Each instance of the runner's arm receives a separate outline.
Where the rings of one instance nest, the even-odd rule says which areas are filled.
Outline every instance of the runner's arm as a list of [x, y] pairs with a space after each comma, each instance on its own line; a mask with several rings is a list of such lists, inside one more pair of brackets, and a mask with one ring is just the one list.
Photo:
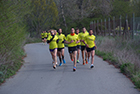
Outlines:
[[71, 40], [70, 42], [66, 41], [64, 41], [65, 44], [69, 44], [75, 41]]
[[58, 38], [56, 42], [57, 42], [58, 44], [59, 40]]
[[89, 47], [88, 44], [85, 44], [87, 43], [83, 40], [80, 40], [88, 47]]
[[79, 43], [81, 41], [79, 40], [75, 43]]
[[64, 43], [65, 43], [66, 40], [65, 40], [63, 41], [61, 42]]
[[53, 37], [49, 40], [47, 40], [47, 43], [50, 43], [54, 38], [54, 36], [51, 36]]

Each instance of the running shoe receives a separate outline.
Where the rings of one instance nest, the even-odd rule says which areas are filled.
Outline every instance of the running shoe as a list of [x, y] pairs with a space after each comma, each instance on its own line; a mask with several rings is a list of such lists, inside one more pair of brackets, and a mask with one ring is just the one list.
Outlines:
[[53, 66], [54, 69], [56, 69], [56, 66]]
[[76, 71], [76, 67], [75, 68], [74, 66], [73, 71]]
[[84, 65], [85, 65], [84, 61], [83, 64]]
[[[55, 62], [53, 60], [52, 64], [55, 65]], [[58, 63], [56, 61], [56, 66], [58, 66]]]
[[90, 68], [94, 68], [94, 67], [93, 63]]
[[71, 61], [74, 61], [74, 59], [71, 59]]
[[79, 63], [79, 60], [77, 60], [77, 63]]
[[66, 64], [66, 62], [63, 58], [63, 63]]
[[60, 62], [59, 66], [62, 66], [62, 63]]

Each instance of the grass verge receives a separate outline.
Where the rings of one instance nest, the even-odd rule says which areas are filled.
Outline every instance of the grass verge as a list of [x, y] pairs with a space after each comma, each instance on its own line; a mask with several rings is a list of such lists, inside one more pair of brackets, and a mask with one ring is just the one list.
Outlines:
[[15, 75], [18, 70], [20, 69], [23, 64], [23, 57], [25, 57], [25, 54], [23, 49], [20, 51], [16, 52], [18, 55], [18, 59], [13, 62], [14, 63], [10, 63], [2, 64], [0, 67], [0, 83], [1, 85], [4, 81], [5, 82], [6, 79], [11, 77], [11, 76]]
[[[10, 61], [5, 61], [8, 63], [1, 64], [0, 67], [0, 83], [1, 85], [4, 81], [5, 82], [6, 79], [11, 77], [11, 76], [15, 75], [18, 70], [20, 69], [23, 64], [24, 60], [23, 62], [23, 57], [27, 56], [26, 55], [23, 49], [18, 50], [18, 49], [13, 53], [15, 54], [12, 54]], [[39, 38], [27, 38], [26, 40], [26, 44], [31, 43], [36, 43], [41, 42], [41, 39]]]
[[140, 67], [138, 63], [139, 63], [139, 56], [137, 57], [136, 58], [137, 54], [135, 50], [137, 50], [135, 47], [135, 49], [130, 45], [134, 45], [135, 42], [136, 44], [135, 40], [131, 41], [127, 40], [127, 43], [126, 41], [122, 41], [117, 38], [116, 39], [114, 38], [105, 37], [97, 36], [96, 43], [96, 44], [98, 47], [98, 49], [96, 51], [96, 55], [102, 57], [103, 59], [104, 60], [109, 62], [109, 63], [114, 65], [115, 67], [120, 68], [120, 71], [124, 74], [131, 79], [131, 81], [135, 84], [136, 88], [140, 89]]

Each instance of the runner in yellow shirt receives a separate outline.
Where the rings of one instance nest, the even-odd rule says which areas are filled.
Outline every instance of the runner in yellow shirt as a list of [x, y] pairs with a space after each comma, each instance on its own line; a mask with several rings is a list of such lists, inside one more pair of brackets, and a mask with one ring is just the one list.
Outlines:
[[44, 32], [44, 44], [46, 45], [47, 38], [48, 34], [45, 30]]
[[68, 44], [68, 49], [70, 56], [71, 60], [72, 60], [74, 65], [73, 70], [74, 71], [76, 71], [76, 62], [77, 48], [77, 43], [81, 42], [79, 41], [78, 40], [78, 35], [75, 34], [75, 29], [73, 28], [71, 28], [71, 34], [67, 35], [67, 37], [65, 43]]
[[[81, 48], [81, 43], [79, 43], [81, 42], [77, 43], [77, 63], [79, 63], [79, 59]], [[77, 36], [78, 34], [78, 39], [79, 37], [79, 29], [77, 27], [76, 32]]]
[[88, 62], [91, 54], [91, 67], [89, 68], [93, 68], [95, 66], [93, 65], [94, 61], [95, 49], [97, 48], [95, 42], [95, 38], [97, 38], [93, 35], [93, 31], [91, 28], [89, 31], [89, 35], [84, 38], [84, 40], [82, 40], [85, 45], [86, 45], [86, 49], [88, 54]]
[[48, 37], [51, 35], [50, 31], [52, 30], [48, 30], [47, 38]]
[[41, 34], [41, 36], [43, 44], [44, 46], [44, 30]]
[[[81, 41], [81, 49], [83, 62], [83, 65], [85, 65], [85, 60], [87, 65], [88, 64], [87, 57], [86, 45]], [[84, 26], [82, 29], [82, 31], [79, 35], [80, 40], [83, 40], [88, 34], [89, 36], [89, 34]]]
[[[57, 45], [58, 45], [58, 54], [60, 62], [59, 66], [62, 66], [62, 59], [64, 64], [66, 63], [66, 62], [64, 58], [64, 47], [65, 47], [64, 43], [66, 39], [64, 34], [62, 34], [62, 29], [60, 27], [58, 30], [58, 36], [57, 34], [59, 41]], [[61, 59], [61, 57], [62, 57], [62, 58]]]
[[56, 69], [57, 59], [57, 48], [58, 48], [57, 44], [59, 40], [58, 41], [58, 37], [53, 33], [56, 31], [52, 30], [50, 31], [51, 35], [47, 38], [47, 43], [51, 44], [49, 45], [49, 49], [52, 56], [54, 66], [53, 64], [53, 67], [55, 69]]
[[58, 35], [58, 33], [56, 29], [55, 31], [55, 35], [59, 36]]

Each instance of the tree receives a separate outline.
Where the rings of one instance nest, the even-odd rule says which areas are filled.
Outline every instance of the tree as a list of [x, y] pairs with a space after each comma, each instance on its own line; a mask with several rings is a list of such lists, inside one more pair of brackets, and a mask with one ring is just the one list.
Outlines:
[[31, 36], [34, 36], [39, 37], [40, 33], [44, 30], [46, 30], [50, 28], [57, 27], [57, 23], [56, 22], [58, 19], [58, 12], [55, 2], [52, 0], [46, 0], [48, 1], [44, 0], [32, 0], [32, 7], [31, 5], [32, 10], [31, 14], [28, 18], [29, 22], [28, 21], [29, 26], [30, 24]]
[[138, 0], [131, 0], [131, 5], [133, 9], [133, 12], [137, 15], [135, 16], [140, 16], [140, 10], [139, 12], [140, 8], [140, 1]]
[[[27, 29], [27, 26], [25, 21], [24, 20], [24, 16], [30, 12], [29, 8], [30, 2], [29, 0], [22, 0], [21, 2], [18, 0], [14, 0], [14, 3], [13, 0], [1, 0], [0, 3], [1, 8], [0, 9], [0, 29], [1, 27], [0, 32], [0, 41], [1, 39], [0, 44], [0, 64], [6, 62], [6, 61], [10, 61], [13, 56], [15, 55], [14, 52], [21, 47], [23, 43], [22, 42], [24, 41]], [[13, 61], [17, 59], [17, 57], [16, 59], [15, 56]], [[24, 9], [26, 10], [28, 11], [24, 11]]]
[[[105, 16], [109, 16], [111, 11], [112, 11], [112, 3], [111, 5], [112, 0], [98, 0], [98, 3], [99, 5], [95, 7], [99, 7], [100, 10], [102, 15]], [[114, 1], [115, 0], [113, 0], [113, 1]]]
[[111, 11], [111, 15], [114, 16], [115, 16], [119, 15], [117, 16], [122, 15], [123, 17], [127, 14], [128, 15], [132, 15], [132, 8], [129, 1], [127, 0], [128, 1], [122, 0], [115, 0], [112, 2], [113, 10]]
[[[28, 29], [25, 18], [26, 18], [25, 16], [31, 12], [30, 9], [30, 0], [0, 0], [0, 34], [0, 72], [4, 75], [0, 76], [0, 83], [4, 81], [5, 78], [11, 76], [11, 74], [14, 74], [15, 70], [19, 68], [21, 64], [19, 61], [20, 58], [21, 60], [22, 51], [23, 50], [21, 50], [24, 44], [24, 42], [26, 38], [27, 34], [26, 35]], [[14, 73], [13, 71], [14, 69]], [[8, 73], [9, 72], [11, 73]]]

